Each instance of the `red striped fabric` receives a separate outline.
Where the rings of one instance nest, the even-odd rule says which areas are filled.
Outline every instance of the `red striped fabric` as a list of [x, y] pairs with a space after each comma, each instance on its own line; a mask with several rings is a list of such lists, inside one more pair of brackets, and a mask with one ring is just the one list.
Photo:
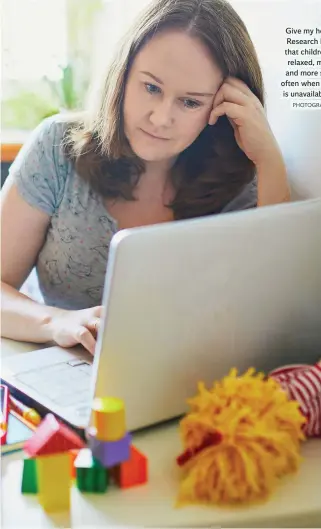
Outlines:
[[285, 366], [269, 372], [269, 376], [278, 381], [283, 389], [286, 390], [290, 398], [299, 402], [301, 411], [308, 420], [304, 426], [304, 432], [307, 437], [321, 437], [321, 364], [312, 365], [300, 364], [301, 365]]

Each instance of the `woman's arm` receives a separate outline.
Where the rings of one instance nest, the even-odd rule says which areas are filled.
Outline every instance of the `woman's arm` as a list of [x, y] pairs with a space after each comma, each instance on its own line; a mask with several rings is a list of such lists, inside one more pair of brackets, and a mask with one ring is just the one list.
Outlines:
[[256, 166], [257, 172], [257, 187], [258, 201], [257, 203], [258, 207], [262, 206], [275, 204], [285, 202], [289, 202], [291, 199], [290, 187], [287, 178], [287, 172], [281, 153], [278, 156], [275, 150], [267, 159]]
[[2, 191], [1, 226], [2, 230], [1, 247], [1, 294], [2, 298], [1, 309], [1, 335], [15, 340], [42, 343], [53, 341], [63, 347], [72, 347], [80, 342], [88, 351], [94, 354], [96, 343], [96, 336], [99, 326], [102, 310], [101, 306], [81, 310], [69, 311], [45, 305], [35, 302], [18, 291], [32, 269], [45, 239], [50, 220], [50, 216], [27, 203], [19, 194], [17, 187], [9, 176]]
[[1, 229], [2, 227], [1, 252], [2, 263], [1, 274], [2, 307], [2, 336], [17, 340], [44, 343], [51, 340], [63, 347], [72, 347], [80, 342], [89, 352], [94, 353], [102, 310], [101, 305], [80, 310], [66, 310], [37, 303], [21, 293], [19, 290], [35, 264], [40, 251], [46, 239], [51, 217], [56, 212], [64, 191], [67, 174], [67, 164], [62, 146], [65, 123], [58, 115], [45, 120], [34, 130], [29, 139], [24, 145], [10, 168], [9, 175], [2, 190]]
[[213, 107], [209, 120], [209, 125], [215, 125], [220, 116], [225, 115], [233, 128], [236, 142], [240, 148], [255, 165], [257, 175], [258, 197], [257, 205], [262, 206], [290, 201], [290, 191], [286, 173], [286, 169], [282, 154], [265, 115], [265, 110], [259, 100], [244, 82], [235, 78], [228, 78], [220, 88], [214, 98]]
[[9, 177], [2, 190], [1, 226], [1, 335], [15, 340], [44, 343], [52, 338], [49, 329], [49, 323], [54, 315], [60, 313], [59, 309], [43, 305], [35, 302], [18, 291], [33, 267], [44, 241], [50, 218], [47, 214], [31, 206], [21, 198], [15, 185]]
[[1, 317], [1, 336], [15, 340], [37, 343], [45, 343], [52, 340], [51, 323], [54, 315], [59, 312], [59, 309], [42, 305], [32, 300], [11, 286], [6, 283], [1, 281], [1, 296], [2, 300]]

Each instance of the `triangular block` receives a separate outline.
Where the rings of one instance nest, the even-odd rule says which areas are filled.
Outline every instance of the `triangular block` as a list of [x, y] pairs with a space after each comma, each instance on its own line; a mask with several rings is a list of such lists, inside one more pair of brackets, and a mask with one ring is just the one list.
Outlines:
[[84, 441], [68, 427], [57, 420], [53, 414], [47, 414], [31, 438], [25, 443], [24, 448], [25, 452], [31, 457], [62, 453], [70, 450], [83, 448], [85, 445]]
[[148, 480], [148, 462], [147, 457], [138, 450], [135, 446], [131, 445], [130, 450], [130, 456], [129, 460], [122, 463], [118, 465], [111, 470], [111, 475], [117, 485], [121, 488], [128, 488], [142, 484], [146, 483]]

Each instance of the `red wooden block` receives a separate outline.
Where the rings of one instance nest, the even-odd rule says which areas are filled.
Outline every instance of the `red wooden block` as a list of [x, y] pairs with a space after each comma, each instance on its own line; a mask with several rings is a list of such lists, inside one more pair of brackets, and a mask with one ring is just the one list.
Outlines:
[[68, 427], [57, 420], [53, 414], [47, 414], [36, 430], [33, 435], [24, 445], [25, 452], [31, 457], [61, 453], [74, 449], [79, 449], [84, 447], [85, 445], [84, 441]]
[[137, 485], [146, 483], [148, 479], [148, 462], [147, 457], [142, 454], [135, 446], [131, 445], [130, 449], [131, 451], [129, 460], [122, 463], [111, 469], [111, 473], [115, 482], [119, 487], [124, 488], [129, 488]]

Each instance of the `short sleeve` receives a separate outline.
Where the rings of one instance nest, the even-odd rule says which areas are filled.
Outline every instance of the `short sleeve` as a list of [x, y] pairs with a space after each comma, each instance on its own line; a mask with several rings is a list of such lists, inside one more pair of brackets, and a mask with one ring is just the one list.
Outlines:
[[222, 212], [227, 212], [238, 211], [257, 207], [257, 180], [255, 177], [250, 183], [246, 185], [240, 194], [238, 195], [223, 208]]
[[20, 194], [29, 204], [39, 209], [52, 216], [59, 205], [61, 201], [65, 185], [67, 170], [67, 161], [63, 153], [63, 149], [61, 143], [63, 138], [64, 124], [51, 117], [46, 119], [38, 125], [21, 149], [9, 170], [9, 176], [17, 186]]

